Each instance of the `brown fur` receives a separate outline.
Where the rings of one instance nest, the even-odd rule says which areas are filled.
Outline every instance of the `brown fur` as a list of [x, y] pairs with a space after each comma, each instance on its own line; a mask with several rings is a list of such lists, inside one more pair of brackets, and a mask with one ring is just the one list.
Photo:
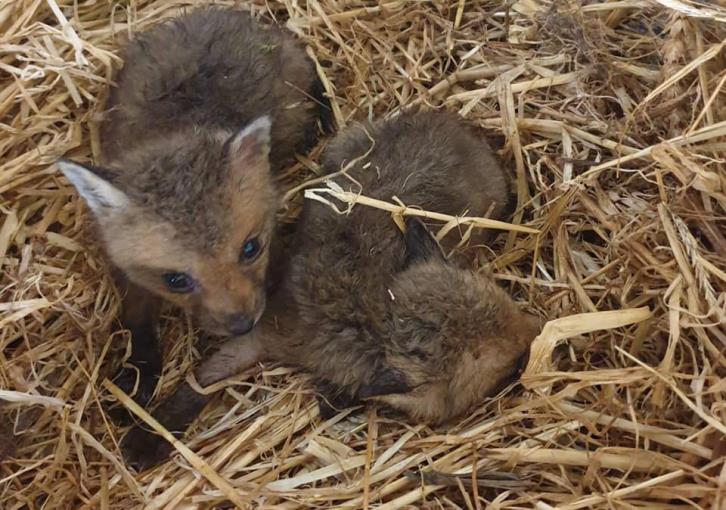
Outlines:
[[104, 159], [108, 161], [124, 160], [130, 147], [152, 136], [158, 138], [171, 155], [179, 149], [185, 150], [189, 140], [182, 137], [175, 141], [168, 141], [167, 134], [179, 132], [179, 126], [213, 128], [232, 134], [262, 115], [270, 115], [274, 126], [270, 158], [273, 168], [278, 168], [292, 158], [295, 152], [315, 138], [316, 110], [320, 105], [319, 83], [312, 63], [305, 55], [303, 47], [291, 34], [274, 26], [264, 26], [258, 23], [246, 12], [214, 8], [201, 8], [143, 33], [124, 50], [126, 65], [118, 77], [118, 87], [113, 90], [109, 103], [110, 114], [102, 129]]
[[[274, 172], [316, 140], [318, 115], [325, 111], [320, 83], [301, 43], [281, 29], [259, 25], [249, 14], [241, 11], [204, 7], [136, 36], [125, 50], [125, 65], [117, 77], [118, 85], [112, 92], [101, 128], [103, 161], [99, 168], [62, 161], [58, 164], [92, 209], [108, 256], [127, 281], [121, 284], [134, 290], [124, 301], [124, 322], [132, 331], [133, 354], [130, 361], [144, 376], [159, 369], [154, 316], [133, 303], [138, 300], [156, 309], [155, 296], [171, 301], [194, 314], [204, 329], [216, 334], [236, 334], [260, 318], [265, 306], [265, 285], [278, 203]], [[169, 291], [162, 276], [172, 271], [190, 274], [198, 284], [194, 292], [182, 294]], [[259, 239], [263, 252], [252, 262], [240, 262], [240, 249], [252, 237]], [[147, 399], [151, 382], [141, 380]]]
[[[323, 204], [308, 202], [298, 227], [300, 234], [298, 250], [292, 260], [288, 291], [297, 306], [296, 335], [283, 335], [284, 343], [270, 343], [271, 355], [301, 366], [354, 402], [357, 398], [374, 398], [409, 413], [416, 421], [441, 422], [463, 412], [490, 393], [513, 370], [535, 335], [536, 320], [518, 310], [513, 301], [486, 276], [474, 274], [445, 260], [433, 240], [417, 220], [408, 220], [408, 233], [402, 236], [385, 212], [358, 206], [347, 216], [336, 215]], [[390, 201], [394, 195], [408, 205], [450, 214], [484, 215], [491, 210], [493, 218], [500, 218], [509, 200], [504, 171], [485, 142], [474, 136], [456, 116], [442, 113], [410, 113], [366, 128], [355, 127], [335, 138], [325, 156], [324, 167], [329, 173], [366, 152], [374, 139], [373, 151], [350, 172], [367, 196]], [[476, 233], [473, 241], [484, 240], [484, 234]], [[446, 239], [447, 249], [456, 241]]]
[[[277, 202], [276, 190], [270, 170], [284, 164], [315, 130], [317, 103], [310, 99], [318, 85], [314, 70], [299, 43], [280, 29], [258, 25], [247, 13], [231, 10], [201, 9], [142, 34], [125, 49], [126, 64], [119, 75], [102, 128], [104, 167], [94, 171], [128, 199], [127, 204], [96, 212], [108, 255], [132, 282], [200, 315], [204, 326], [213, 332], [226, 333], [225, 317], [241, 312], [258, 318], [264, 306], [263, 281], [268, 260], [265, 255], [250, 266], [239, 268], [239, 249], [250, 236], [260, 236], [264, 246], [271, 241]], [[194, 276], [203, 292], [183, 296], [166, 291], [159, 273], [179, 269]], [[264, 114], [273, 122], [269, 138], [258, 132], [238, 141], [234, 135]]]
[[[390, 316], [386, 319], [383, 344], [388, 370], [398, 371], [412, 391], [382, 396], [372, 395], [373, 399], [405, 412], [416, 421], [437, 423], [462, 414], [496, 390], [513, 375], [521, 358], [538, 332], [540, 321], [521, 311], [507, 294], [489, 277], [441, 264], [438, 260], [416, 264], [395, 277], [390, 289], [395, 299], [390, 304]], [[367, 380], [362, 384], [363, 390], [375, 386], [376, 380]]]
[[[414, 420], [437, 423], [465, 412], [512, 376], [538, 330], [538, 319], [521, 311], [509, 296], [488, 277], [457, 266], [446, 260], [437, 244], [419, 220], [406, 220], [407, 232], [402, 235], [385, 212], [357, 205], [349, 215], [337, 215], [325, 205], [308, 200], [297, 228], [298, 236], [289, 276], [269, 306], [261, 324], [250, 335], [232, 340], [199, 367], [196, 376], [207, 384], [231, 375], [266, 357], [303, 367], [316, 378], [329, 405], [349, 405], [368, 398], [408, 413]], [[404, 203], [455, 215], [467, 209], [472, 215], [483, 215], [496, 202], [493, 216], [498, 218], [508, 198], [504, 172], [484, 141], [473, 136], [456, 116], [439, 113], [417, 113], [367, 126], [376, 145], [368, 157], [349, 172], [368, 196], [388, 200], [397, 195]], [[368, 150], [371, 142], [361, 127], [354, 127], [333, 140], [324, 158], [324, 169], [331, 173]], [[164, 405], [175, 413], [157, 414], [161, 422], [182, 431], [196, 412], [195, 399], [183, 392]], [[160, 460], [159, 453], [148, 447], [142, 465]], [[150, 445], [150, 435], [136, 432], [139, 441]], [[182, 413], [186, 421], [173, 419]]]

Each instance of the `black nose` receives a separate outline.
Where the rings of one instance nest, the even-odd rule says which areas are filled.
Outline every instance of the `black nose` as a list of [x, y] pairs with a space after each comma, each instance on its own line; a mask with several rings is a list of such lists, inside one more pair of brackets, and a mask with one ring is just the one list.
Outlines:
[[226, 322], [227, 328], [231, 334], [236, 335], [241, 335], [247, 333], [251, 330], [254, 325], [254, 321], [247, 316], [243, 314], [233, 314], [228, 317]]

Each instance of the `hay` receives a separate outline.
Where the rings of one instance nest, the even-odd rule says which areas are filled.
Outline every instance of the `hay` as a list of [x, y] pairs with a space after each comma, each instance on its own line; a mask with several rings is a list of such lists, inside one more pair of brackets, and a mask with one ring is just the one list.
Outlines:
[[[539, 234], [508, 229], [485, 256], [495, 275], [513, 295], [551, 322], [540, 337], [524, 379], [455, 425], [434, 430], [381, 418], [375, 411], [350, 410], [326, 422], [319, 419], [307, 379], [288, 368], [272, 366], [224, 382], [225, 392], [211, 404], [177, 449], [183, 454], [141, 475], [126, 471], [117, 446], [122, 433], [103, 413], [104, 403], [115, 399], [103, 382], [123, 354], [126, 336], [114, 332], [119, 300], [87, 226], [88, 212], [51, 163], [61, 155], [84, 159], [98, 154], [97, 118], [115, 67], [118, 48], [128, 36], [197, 3], [174, 0], [124, 2], [52, 0], [17, 0], [0, 4], [0, 254], [3, 266], [0, 305], [0, 507], [7, 509], [218, 508], [237, 504], [264, 508], [335, 507], [354, 508], [685, 508], [726, 508], [726, 332], [726, 235], [723, 224], [726, 199], [725, 5], [721, 2], [623, 0], [597, 3], [537, 0], [420, 2], [262, 1], [244, 5], [263, 17], [285, 23], [309, 43], [339, 123], [392, 113], [407, 105], [422, 104], [457, 111], [506, 141], [501, 154], [512, 163], [518, 194], [516, 221]], [[163, 395], [184, 377], [196, 354], [189, 322], [169, 311], [162, 322], [168, 362], [160, 391]], [[286, 184], [298, 187], [315, 169], [316, 152], [287, 171]], [[378, 206], [357, 195], [344, 197], [356, 207]], [[396, 214], [403, 210], [393, 197], [383, 205]], [[337, 200], [328, 187], [324, 200]]]

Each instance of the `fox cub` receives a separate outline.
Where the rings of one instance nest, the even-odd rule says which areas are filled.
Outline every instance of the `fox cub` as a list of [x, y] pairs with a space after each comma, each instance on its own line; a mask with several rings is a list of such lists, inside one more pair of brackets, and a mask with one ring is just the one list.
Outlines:
[[[409, 218], [403, 235], [386, 212], [358, 205], [347, 215], [340, 215], [318, 202], [306, 201], [298, 227], [298, 235], [288, 273], [279, 291], [274, 295], [260, 325], [248, 335], [232, 339], [201, 364], [195, 375], [203, 386], [237, 373], [261, 359], [273, 359], [300, 366], [314, 376], [321, 394], [321, 409], [326, 414], [334, 407], [345, 407], [369, 398], [399, 410], [420, 422], [439, 423], [467, 411], [511, 377], [538, 331], [538, 319], [520, 310], [513, 300], [487, 276], [461, 267], [446, 258], [421, 221]], [[471, 133], [456, 116], [443, 113], [408, 113], [387, 121], [348, 129], [330, 143], [322, 165], [329, 174], [371, 151], [348, 172], [367, 196], [387, 200], [396, 195], [406, 204], [445, 213], [502, 216], [509, 198], [504, 171], [485, 142]], [[184, 384], [155, 412], [158, 419], [169, 429], [181, 434], [209, 398]], [[142, 454], [132, 460], [143, 466], [155, 463], [170, 451], [168, 443], [140, 427], [129, 434]], [[457, 241], [445, 239], [443, 244], [449, 250]], [[338, 184], [350, 182], [339, 176]]]
[[[299, 365], [315, 376], [326, 404], [347, 406], [361, 399], [374, 399], [409, 414], [416, 421], [439, 423], [462, 413], [494, 391], [515, 369], [536, 334], [539, 321], [519, 309], [510, 297], [487, 276], [459, 266], [448, 260], [421, 221], [409, 218], [403, 235], [384, 211], [357, 206], [347, 215], [338, 215], [325, 205], [309, 200], [298, 227], [300, 234], [291, 263], [285, 295], [291, 296], [297, 316], [278, 321], [293, 325], [294, 334], [286, 334], [263, 345], [275, 359]], [[467, 214], [501, 219], [510, 200], [505, 171], [484, 140], [476, 137], [455, 115], [431, 112], [407, 114], [366, 127], [354, 127], [331, 141], [323, 163], [329, 173], [371, 150], [369, 154], [348, 172], [367, 196], [385, 200], [397, 197], [407, 205], [454, 215]], [[447, 236], [441, 243], [448, 252], [458, 240]], [[485, 233], [481, 230], [472, 234], [474, 244], [483, 242]]]
[[145, 32], [132, 41], [125, 50], [125, 65], [118, 75], [118, 87], [111, 92], [108, 111], [101, 126], [102, 164], [94, 167], [62, 159], [57, 165], [91, 208], [108, 257], [124, 277], [123, 323], [132, 333], [131, 370], [122, 370], [118, 383], [127, 390], [134, 388], [139, 374], [136, 400], [145, 405], [153, 394], [162, 364], [155, 329], [160, 297], [190, 311], [208, 333], [236, 336], [250, 331], [265, 310], [267, 272], [273, 243], [278, 199], [274, 173], [298, 152], [308, 149], [316, 140], [319, 116], [326, 130], [331, 130], [331, 120], [317, 75], [300, 42], [278, 28], [261, 26], [244, 11], [203, 8]]

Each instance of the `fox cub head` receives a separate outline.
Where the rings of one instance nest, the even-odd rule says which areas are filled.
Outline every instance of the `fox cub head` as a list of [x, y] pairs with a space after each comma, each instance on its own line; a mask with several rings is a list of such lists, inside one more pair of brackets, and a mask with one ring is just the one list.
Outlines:
[[409, 219], [406, 223], [406, 267], [392, 279], [390, 286], [391, 300], [386, 331], [387, 362], [391, 370], [387, 380], [400, 379], [410, 391], [379, 396], [374, 399], [406, 413], [418, 420], [431, 423], [440, 423], [463, 413], [492, 394], [511, 379], [540, 329], [540, 319], [521, 310], [514, 301], [490, 276], [459, 268], [445, 259], [436, 241], [419, 221]]
[[266, 116], [258, 119], [237, 133], [201, 130], [196, 126], [163, 136], [152, 137], [136, 145], [102, 168], [61, 160], [57, 165], [84, 199], [95, 216], [109, 258], [133, 282], [190, 311], [207, 331], [221, 335], [246, 333], [254, 326], [265, 308], [265, 279], [278, 202], [275, 185], [269, 167], [270, 119]]

